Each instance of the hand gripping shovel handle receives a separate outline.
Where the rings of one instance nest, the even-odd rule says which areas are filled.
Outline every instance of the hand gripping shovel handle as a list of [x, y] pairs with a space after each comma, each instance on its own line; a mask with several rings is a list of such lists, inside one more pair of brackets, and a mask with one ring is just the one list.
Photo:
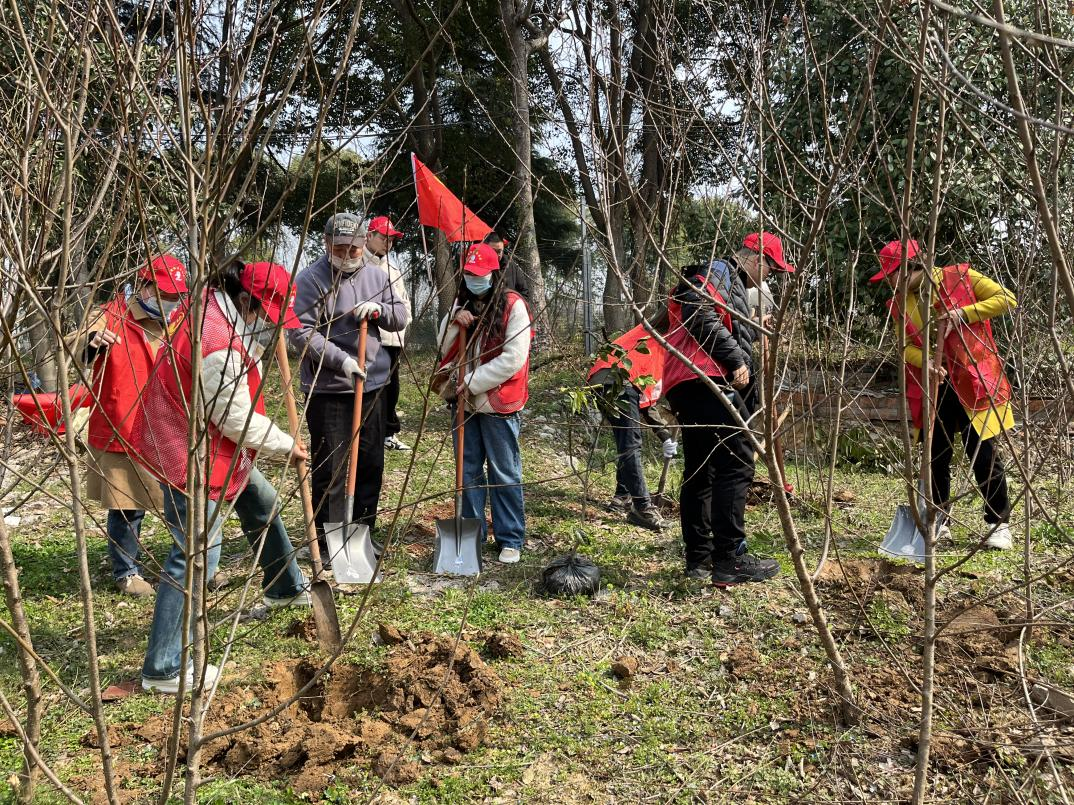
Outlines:
[[[296, 463], [299, 478], [307, 543], [309, 548], [313, 565], [314, 581], [318, 580], [322, 569], [310, 483], [308, 462], [304, 458]], [[281, 380], [284, 390], [289, 431], [296, 443], [300, 441], [297, 407], [292, 385], [290, 369], [286, 346], [281, 336], [276, 343], [276, 356], [281, 376]]]
[[[455, 508], [454, 512], [457, 555], [461, 555], [461, 510], [463, 486], [463, 461], [464, 449], [465, 403], [462, 393], [456, 395], [456, 424], [455, 459], [456, 468], [455, 491]], [[465, 377], [467, 338], [467, 329], [460, 326], [458, 337], [458, 373], [457, 388], [462, 386]]]

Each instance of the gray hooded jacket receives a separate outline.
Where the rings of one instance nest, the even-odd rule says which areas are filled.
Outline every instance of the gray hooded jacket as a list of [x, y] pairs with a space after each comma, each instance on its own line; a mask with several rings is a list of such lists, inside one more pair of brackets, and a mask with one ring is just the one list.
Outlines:
[[301, 387], [305, 393], [340, 393], [354, 390], [351, 381], [341, 370], [347, 357], [357, 357], [358, 321], [353, 312], [359, 302], [372, 301], [381, 304], [381, 316], [368, 324], [365, 391], [374, 391], [387, 383], [390, 366], [389, 356], [381, 349], [380, 330], [398, 332], [407, 327], [408, 315], [404, 301], [394, 295], [388, 276], [382, 268], [366, 264], [349, 275], [333, 269], [325, 254], [297, 275], [295, 309], [302, 326], [290, 332], [290, 341], [295, 348], [303, 351], [301, 366]]

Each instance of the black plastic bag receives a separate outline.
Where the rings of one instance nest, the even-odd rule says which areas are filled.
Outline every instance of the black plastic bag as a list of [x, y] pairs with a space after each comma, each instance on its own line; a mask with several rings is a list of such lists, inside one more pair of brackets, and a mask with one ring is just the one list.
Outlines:
[[579, 595], [593, 596], [598, 590], [600, 585], [600, 568], [587, 557], [572, 553], [558, 557], [542, 570], [542, 587], [546, 594], [559, 597], [571, 597]]

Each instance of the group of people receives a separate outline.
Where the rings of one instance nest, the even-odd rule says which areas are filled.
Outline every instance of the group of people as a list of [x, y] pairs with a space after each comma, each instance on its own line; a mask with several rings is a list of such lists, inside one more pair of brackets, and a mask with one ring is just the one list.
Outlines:
[[[616, 489], [610, 507], [627, 510], [630, 522], [660, 531], [666, 525], [651, 501], [641, 466], [642, 425], [654, 426], [666, 457], [674, 457], [678, 444], [654, 411], [663, 396], [679, 424], [685, 464], [680, 495], [680, 520], [688, 578], [709, 578], [719, 586], [768, 580], [779, 573], [779, 562], [749, 553], [744, 514], [756, 462], [755, 447], [746, 430], [758, 431], [760, 403], [758, 377], [764, 357], [762, 334], [771, 325], [769, 273], [793, 274], [778, 235], [751, 232], [732, 259], [685, 267], [668, 300], [666, 315], [626, 332], [592, 367], [588, 375], [615, 435], [617, 454]], [[951, 468], [955, 439], [960, 436], [984, 502], [985, 546], [1002, 551], [1011, 548], [1010, 503], [1004, 467], [994, 438], [1014, 426], [1010, 388], [989, 321], [1016, 308], [1015, 294], [964, 263], [927, 270], [917, 241], [891, 241], [879, 251], [880, 270], [869, 280], [884, 281], [896, 292], [888, 308], [905, 330], [904, 371], [908, 409], [917, 434], [927, 425], [923, 420], [921, 297], [939, 325], [944, 348], [941, 361], [931, 368], [937, 383], [930, 457], [933, 501], [942, 509], [937, 538], [950, 537], [946, 516], [951, 497]], [[784, 477], [777, 481], [790, 490]]]
[[[344, 520], [376, 526], [386, 449], [410, 450], [399, 438], [400, 357], [412, 311], [402, 276], [388, 256], [400, 233], [384, 215], [367, 221], [349, 213], [338, 213], [325, 224], [325, 254], [293, 278], [278, 264], [235, 262], [215, 269], [198, 301], [188, 294], [186, 267], [173, 255], [154, 256], [138, 271], [136, 283], [103, 306], [70, 341], [90, 373], [92, 402], [88, 430], [88, 492], [108, 510], [106, 530], [114, 579], [119, 592], [140, 597], [155, 594], [142, 563], [141, 526], [147, 510], [161, 511], [173, 543], [162, 566], [141, 680], [144, 690], [171, 693], [190, 688], [194, 675], [184, 628], [193, 636], [194, 618], [186, 616], [188, 517], [192, 490], [207, 489], [204, 577], [211, 580], [218, 567], [223, 521], [232, 509], [260, 562], [265, 607], [311, 606], [309, 587], [281, 518], [279, 493], [254, 464], [258, 456], [312, 461], [312, 488], [318, 536], [323, 541], [325, 523]], [[464, 516], [483, 520], [488, 496], [500, 562], [518, 562], [525, 534], [518, 416], [527, 399], [531, 316], [527, 303], [501, 267], [504, 240], [493, 233], [467, 252], [455, 304], [441, 325], [443, 395], [453, 405], [465, 405]], [[301, 352], [301, 381], [311, 442], [309, 454], [297, 435], [281, 429], [266, 416], [262, 387], [280, 336]], [[350, 451], [352, 414], [359, 392], [362, 404], [354, 511], [345, 513], [344, 479]], [[190, 454], [191, 418], [205, 423], [203, 454]], [[457, 333], [467, 332], [465, 355], [456, 354]], [[210, 685], [220, 671], [207, 664], [203, 680]], [[366, 329], [365, 354], [358, 355], [359, 330]]]
[[[327, 522], [349, 521], [376, 527], [386, 449], [408, 449], [399, 438], [399, 362], [412, 311], [403, 278], [389, 257], [399, 233], [388, 218], [336, 213], [324, 226], [324, 254], [293, 278], [281, 265], [233, 262], [212, 271], [206, 290], [195, 301], [188, 292], [186, 268], [174, 255], [154, 256], [139, 272], [135, 287], [111, 300], [73, 340], [91, 371], [93, 403], [87, 436], [89, 493], [107, 509], [108, 547], [118, 591], [135, 596], [155, 593], [143, 570], [140, 531], [146, 510], [161, 511], [173, 543], [161, 571], [141, 682], [146, 691], [175, 692], [192, 684], [186, 608], [188, 519], [191, 490], [208, 489], [205, 578], [217, 571], [223, 519], [232, 508], [260, 563], [265, 607], [311, 606], [308, 585], [280, 516], [281, 496], [254, 464], [259, 456], [311, 461], [315, 517], [320, 541]], [[640, 453], [643, 420], [656, 428], [669, 462], [682, 446], [685, 464], [679, 504], [687, 575], [725, 585], [769, 579], [778, 574], [779, 563], [749, 553], [743, 513], [756, 459], [747, 431], [759, 408], [760, 337], [768, 323], [769, 272], [793, 273], [776, 235], [753, 232], [732, 259], [684, 267], [658, 326], [639, 326], [620, 337], [592, 367], [588, 382], [601, 391], [617, 445], [615, 504], [638, 526], [660, 530], [666, 525], [648, 493]], [[518, 563], [526, 536], [519, 416], [527, 401], [533, 320], [521, 276], [503, 256], [505, 241], [494, 233], [465, 252], [454, 302], [438, 328], [439, 359], [432, 386], [452, 406], [464, 405], [463, 515], [485, 526], [487, 505], [500, 563]], [[1013, 295], [963, 264], [924, 272], [917, 243], [886, 245], [878, 275], [904, 292], [891, 312], [905, 311], [910, 410], [920, 416], [921, 391], [912, 368], [921, 366], [919, 294], [927, 294], [949, 327], [933, 452], [934, 498], [942, 504], [950, 497], [951, 444], [961, 433], [985, 497], [991, 547], [1009, 547], [1007, 488], [992, 437], [1013, 425], [1007, 385], [987, 320], [1015, 306]], [[301, 389], [305, 393], [310, 449], [265, 416], [264, 379], [280, 336], [301, 353]], [[344, 488], [359, 379], [362, 406], [354, 510], [346, 513]], [[207, 424], [202, 454], [190, 455], [191, 416]], [[678, 441], [656, 411], [659, 400], [667, 401], [681, 431]], [[358, 355], [359, 330], [367, 332], [364, 354]], [[219, 671], [209, 664], [204, 679], [211, 684]]]

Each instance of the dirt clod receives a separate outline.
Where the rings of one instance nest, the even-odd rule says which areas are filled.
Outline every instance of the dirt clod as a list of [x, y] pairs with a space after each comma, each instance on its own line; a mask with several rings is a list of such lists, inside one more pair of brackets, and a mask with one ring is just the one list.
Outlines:
[[522, 657], [525, 653], [525, 648], [516, 634], [503, 630], [490, 633], [485, 641], [485, 649], [488, 655], [495, 659], [505, 659]]
[[416, 762], [407, 760], [401, 755], [393, 751], [385, 751], [378, 756], [372, 770], [387, 783], [396, 786], [411, 783], [417, 780], [420, 773], [420, 767]]
[[639, 667], [639, 663], [637, 659], [633, 657], [624, 655], [617, 658], [612, 662], [611, 669], [613, 675], [620, 679], [629, 679], [636, 675]]
[[404, 642], [405, 638], [400, 630], [392, 625], [382, 623], [378, 625], [378, 635], [382, 644], [392, 646], [400, 644]]

